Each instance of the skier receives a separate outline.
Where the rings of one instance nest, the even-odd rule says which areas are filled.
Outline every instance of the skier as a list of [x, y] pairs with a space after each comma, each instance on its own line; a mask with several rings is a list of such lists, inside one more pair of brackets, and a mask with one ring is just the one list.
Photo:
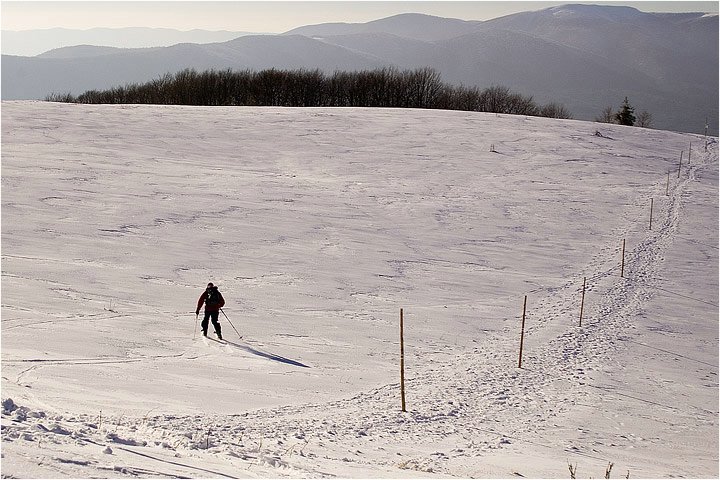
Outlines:
[[211, 320], [218, 339], [222, 340], [221, 327], [218, 321], [219, 312], [225, 303], [224, 299], [218, 289], [218, 287], [213, 285], [213, 283], [208, 283], [207, 287], [200, 297], [197, 304], [196, 315], [199, 315], [200, 308], [205, 303], [204, 318], [201, 324], [203, 333], [203, 336], [207, 336], [207, 331], [209, 320]]

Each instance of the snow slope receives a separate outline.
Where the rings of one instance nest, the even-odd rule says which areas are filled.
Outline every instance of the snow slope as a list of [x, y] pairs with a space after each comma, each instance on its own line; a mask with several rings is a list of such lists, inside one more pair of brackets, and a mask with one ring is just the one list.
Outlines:
[[[613, 477], [718, 477], [718, 139], [701, 136], [584, 122], [463, 112], [378, 109], [299, 109], [143, 106], [91, 106], [28, 102], [2, 102], [2, 476], [20, 478], [248, 478], [263, 477], [428, 478], [569, 477], [568, 464], [577, 465], [577, 476], [600, 478], [611, 461]], [[218, 284], [227, 301], [221, 321], [227, 344], [199, 337], [194, 305], [208, 280]], [[407, 412], [400, 412], [399, 309], [404, 309]], [[522, 368], [517, 368], [524, 296], [528, 296]], [[588, 278], [582, 326], [579, 317], [583, 278]], [[623, 238], [626, 246], [623, 278], [620, 274]]]

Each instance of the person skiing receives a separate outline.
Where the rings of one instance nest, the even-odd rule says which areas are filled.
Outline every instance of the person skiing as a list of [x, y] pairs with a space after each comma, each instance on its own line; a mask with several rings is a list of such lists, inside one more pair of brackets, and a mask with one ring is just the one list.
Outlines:
[[199, 315], [200, 308], [205, 303], [204, 318], [201, 324], [203, 333], [203, 336], [207, 336], [207, 332], [209, 320], [211, 320], [218, 339], [222, 340], [221, 327], [218, 321], [219, 312], [225, 303], [224, 299], [216, 286], [209, 282], [206, 289], [201, 295], [197, 303], [196, 316]]

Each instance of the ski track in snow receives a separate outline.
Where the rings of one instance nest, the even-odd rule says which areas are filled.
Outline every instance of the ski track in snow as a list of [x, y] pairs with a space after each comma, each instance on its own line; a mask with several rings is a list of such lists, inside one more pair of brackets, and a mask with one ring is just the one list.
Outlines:
[[[235, 414], [214, 414], [211, 406], [196, 414], [157, 414], [154, 407], [143, 416], [64, 411], [52, 398], [34, 398], [34, 407], [15, 403], [3, 392], [2, 436], [5, 452], [12, 443], [13, 465], [40, 464], [55, 476], [187, 478], [407, 476], [483, 476], [483, 457], [528, 449], [594, 465], [615, 461], [582, 424], [568, 438], [559, 433], [571, 427], [563, 420], [586, 410], [605, 411], [595, 403], [600, 396], [639, 403], [663, 412], [688, 428], [709, 422], [717, 433], [717, 407], [671, 404], [615, 382], [613, 372], [623, 369], [629, 349], [646, 348], [635, 321], [659, 294], [675, 291], [663, 275], [664, 260], [678, 244], [684, 203], [699, 174], [717, 170], [717, 143], [713, 140], [708, 153], [700, 152], [666, 196], [662, 174], [652, 188], [638, 188], [635, 197], [617, 200], [629, 206], [619, 213], [611, 233], [603, 235], [599, 248], [568, 277], [533, 278], [504, 311], [517, 310], [517, 315], [503, 320], [498, 328], [482, 330], [482, 339], [453, 344], [442, 339], [428, 339], [407, 353], [408, 412], [399, 412], [399, 382], [389, 382], [328, 401], [295, 403], [252, 409]], [[283, 357], [283, 346], [307, 344], [315, 338], [301, 333], [264, 337], [258, 333], [239, 340], [226, 322], [222, 328], [226, 343], [198, 336], [180, 351], [150, 354], [139, 348], [137, 356], [105, 354], [64, 358], [24, 357], [22, 350], [2, 360], [16, 374], [3, 378], [3, 385], [30, 386], [29, 376], [45, 366], [126, 363], [150, 364], [242, 355], [292, 369], [312, 368], [302, 359]], [[40, 307], [29, 322], [24, 315], [15, 323], [13, 313], [34, 307], [3, 302], [3, 340], [18, 328], [78, 320], [72, 312], [55, 312], [51, 318]], [[73, 300], [110, 301], [101, 294], [88, 298], [81, 288], [64, 290], [64, 283], [3, 266], [3, 278], [45, 283]], [[235, 278], [240, 284], [293, 286], [304, 279], [279, 271]], [[617, 447], [649, 449], [666, 441], [663, 437], [643, 438], [621, 430], [611, 434]], [[133, 314], [118, 313], [144, 306], [123, 298], [121, 306], [108, 306], [104, 312], [85, 314], [99, 325]], [[611, 149], [602, 140], [586, 136], [595, 125], [569, 121], [582, 148]], [[523, 145], [534, 136], [518, 136], [517, 140], [495, 141], [495, 148], [504, 155], [529, 154]], [[439, 314], [450, 316], [457, 305], [405, 309], [408, 320]], [[528, 295], [523, 366], [517, 369], [522, 294]], [[42, 262], [68, 262], [96, 268], [116, 268], [118, 263], [63, 257], [42, 259]], [[143, 279], [160, 287], [197, 288], [193, 284], [149, 273]], [[455, 215], [468, 215], [462, 200], [436, 212], [436, 221], [441, 225]], [[328, 223], [328, 241], [321, 249], [328, 255], [342, 255], [348, 244], [336, 239]], [[43, 125], [42, 119], [34, 128], [43, 128], [50, 142], [62, 142], [62, 125]], [[141, 224], [99, 229], [102, 233], [122, 236], [147, 227]], [[642, 226], [642, 216], [651, 196], [656, 200], [652, 230]], [[587, 276], [587, 302], [582, 327], [578, 324], [580, 287]], [[155, 223], [193, 223], [193, 217], [180, 213], [156, 219]], [[409, 265], [399, 261], [387, 277], [407, 281]], [[711, 384], [717, 382], [717, 362], [694, 361], [708, 372]], [[12, 243], [3, 250], [3, 260], [36, 261], [14, 253]], [[75, 201], [70, 197], [49, 195], [41, 200], [53, 206]], [[624, 278], [620, 278], [620, 239], [627, 237]], [[244, 306], [249, 315], [260, 315], [273, 309], [271, 305]], [[364, 144], [349, 139], [336, 147], [362, 151]], [[304, 173], [287, 158], [291, 182]], [[507, 205], [509, 218], [524, 210], [524, 205]], [[544, 152], [550, 162], [570, 162], [561, 155]], [[147, 309], [178, 318], [186, 312], [167, 312], [150, 305]], [[620, 127], [608, 127], [615, 142], [624, 133]], [[484, 266], [468, 259], [465, 267], [471, 273]], [[453, 186], [460, 199], [471, 192], [462, 185]], [[694, 362], [693, 352], [667, 352]], [[421, 259], [427, 253], [415, 245], [408, 245]], [[693, 475], [692, 470], [672, 470], [666, 474]], [[12, 128], [3, 117], [5, 143]], [[412, 125], [401, 124], [397, 136], [405, 135]], [[2, 107], [16, 114], [23, 104]], [[422, 260], [442, 266], [443, 258]], [[239, 214], [237, 210], [223, 210], [216, 215]], [[273, 109], [262, 112], [272, 124]], [[584, 475], [601, 476], [602, 472], [584, 470]], [[293, 198], [277, 198], [278, 203], [293, 203]], [[565, 475], [566, 465], [559, 464], [558, 475]], [[402, 196], [387, 200], [403, 205]], [[548, 192], [564, 188], [547, 184]], [[10, 206], [3, 197], [3, 214]], [[659, 139], [664, 132], [651, 132]], [[467, 305], [476, 314], [478, 306]], [[700, 476], [713, 474], [701, 469]]]

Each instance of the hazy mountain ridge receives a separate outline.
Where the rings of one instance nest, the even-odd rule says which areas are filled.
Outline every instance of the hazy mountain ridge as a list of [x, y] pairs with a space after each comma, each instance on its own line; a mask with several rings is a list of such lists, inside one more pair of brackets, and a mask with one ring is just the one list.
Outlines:
[[118, 53], [119, 47], [108, 47], [89, 45], [77, 45], [79, 46], [67, 47], [63, 47], [46, 52], [37, 56], [39, 58], [69, 58], [92, 57], [107, 55]]
[[[683, 57], [706, 53], [708, 58], [714, 58], [717, 71], [718, 46], [717, 41], [718, 17], [704, 17], [700, 14], [680, 14], [680, 19], [671, 14], [661, 15], [645, 13], [626, 7], [606, 7], [584, 8], [591, 6], [571, 5], [563, 7], [556, 7], [536, 12], [524, 12], [484, 22], [483, 29], [500, 29], [525, 32], [536, 37], [574, 47], [625, 63], [630, 67], [640, 68], [647, 73], [654, 75], [663, 74], [662, 67], [672, 67], [681, 62]], [[702, 27], [702, 32], [696, 31], [698, 26]], [[669, 59], [665, 55], [675, 55]]]
[[313, 37], [321, 37], [331, 35], [376, 34], [381, 33], [391, 34], [411, 39], [431, 42], [455, 37], [474, 32], [483, 22], [477, 21], [469, 21], [412, 13], [397, 15], [365, 23], [336, 23], [312, 25], [296, 28], [283, 35], [296, 34]]
[[227, 31], [212, 31], [197, 29], [186, 31], [164, 28], [129, 27], [125, 28], [96, 28], [85, 30], [80, 30], [61, 28], [19, 31], [2, 30], [2, 53], [8, 55], [31, 56], [39, 55], [62, 46], [91, 45], [122, 48], [134, 48], [170, 46], [180, 43], [211, 43], [228, 41], [243, 35], [257, 34], [259, 32]]
[[698, 14], [648, 14], [629, 7], [580, 5], [568, 5], [531, 12], [519, 13], [481, 23], [416, 14], [404, 14], [361, 24], [334, 23], [306, 26], [278, 35], [249, 35], [222, 42], [139, 49], [96, 49], [102, 56], [94, 56], [90, 47], [69, 47], [34, 58], [3, 56], [2, 99], [38, 99], [52, 93], [81, 93], [89, 89], [103, 89], [129, 82], [143, 82], [187, 68], [206, 69], [318, 68], [326, 72], [395, 66], [400, 68], [433, 67], [450, 83], [486, 87], [496, 84], [508, 86], [543, 103], [563, 102], [578, 119], [592, 120], [607, 105], [616, 108], [626, 95], [637, 109], [652, 112], [656, 128], [703, 132], [706, 117], [716, 133], [719, 114], [710, 106], [718, 104], [718, 17]]

